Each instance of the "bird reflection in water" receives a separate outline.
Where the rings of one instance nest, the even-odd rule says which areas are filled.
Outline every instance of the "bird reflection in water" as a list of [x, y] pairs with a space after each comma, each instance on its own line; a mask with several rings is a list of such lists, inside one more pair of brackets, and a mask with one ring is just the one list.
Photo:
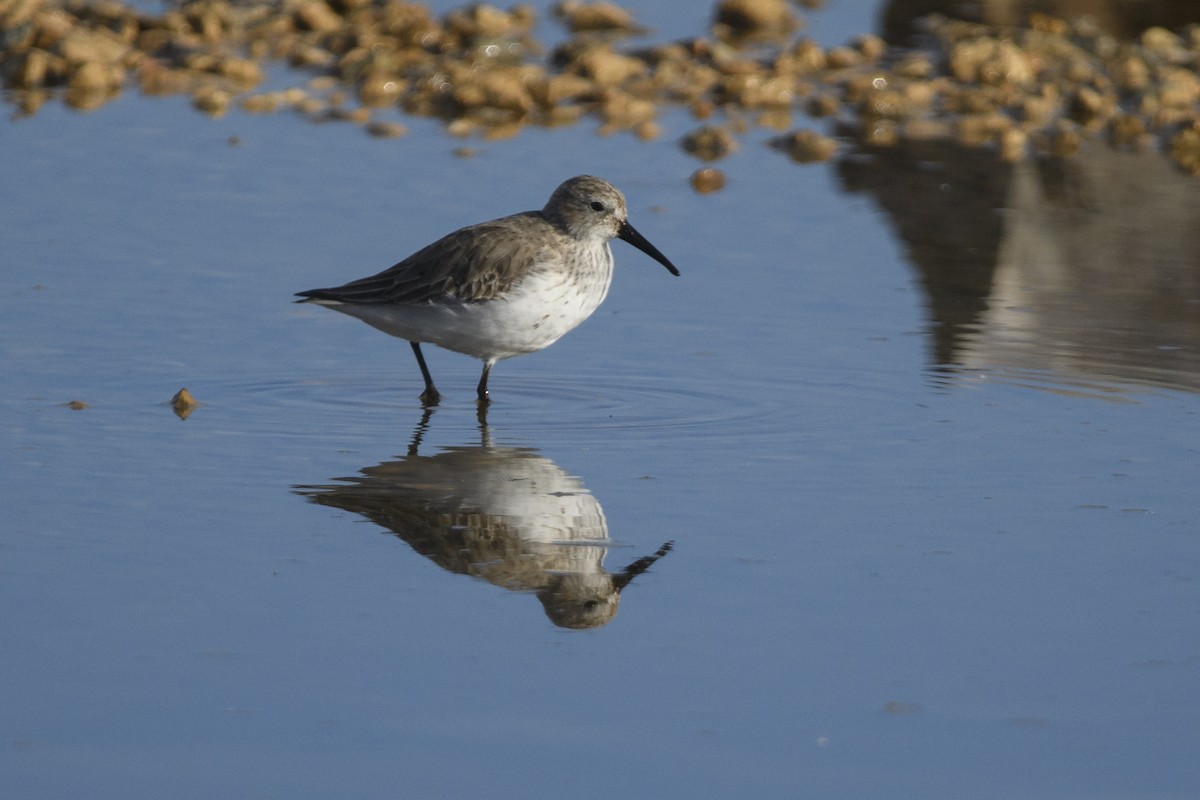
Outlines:
[[362, 469], [359, 476], [338, 479], [334, 486], [294, 486], [295, 492], [316, 503], [354, 512], [389, 530], [418, 552], [450, 572], [471, 575], [507, 589], [535, 593], [554, 625], [578, 630], [606, 625], [617, 613], [621, 592], [639, 575], [672, 549], [673, 542], [664, 543], [655, 553], [637, 559], [616, 573], [607, 572], [603, 563], [611, 543], [601, 505], [580, 481], [532, 448], [493, 446], [484, 425], [481, 445], [446, 448], [431, 457], [417, 454], [431, 414], [427, 409], [405, 457]]

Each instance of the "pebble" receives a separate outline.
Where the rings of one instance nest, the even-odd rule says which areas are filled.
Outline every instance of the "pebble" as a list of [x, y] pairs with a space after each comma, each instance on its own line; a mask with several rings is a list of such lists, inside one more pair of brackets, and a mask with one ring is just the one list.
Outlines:
[[807, 129], [801, 129], [771, 140], [772, 146], [788, 154], [790, 158], [798, 163], [808, 163], [825, 161], [833, 157], [838, 147], [836, 140]]
[[190, 415], [200, 404], [185, 386], [179, 390], [171, 399], [170, 404], [175, 414], [182, 420], [186, 420]]
[[727, 128], [711, 125], [705, 125], [689, 133], [682, 138], [681, 145], [686, 152], [706, 161], [713, 161], [718, 160], [737, 150], [737, 141]]
[[726, 182], [725, 174], [721, 170], [713, 168], [702, 168], [694, 171], [690, 178], [690, 184], [695, 191], [700, 194], [706, 194], [718, 191], [724, 187]]
[[368, 123], [365, 129], [369, 135], [379, 138], [398, 138], [407, 134], [407, 129], [403, 124], [392, 121], [382, 121], [376, 120]]
[[719, 0], [716, 5], [714, 15], [714, 29], [719, 36], [726, 37], [776, 38], [785, 36], [799, 26], [799, 20], [791, 10], [787, 0]]
[[605, 2], [591, 3], [583, 3], [572, 0], [565, 0], [552, 8], [554, 15], [562, 19], [569, 32], [574, 33], [601, 31], [607, 33], [632, 33], [637, 32], [641, 29], [634, 23], [632, 14], [627, 10], [614, 4]]

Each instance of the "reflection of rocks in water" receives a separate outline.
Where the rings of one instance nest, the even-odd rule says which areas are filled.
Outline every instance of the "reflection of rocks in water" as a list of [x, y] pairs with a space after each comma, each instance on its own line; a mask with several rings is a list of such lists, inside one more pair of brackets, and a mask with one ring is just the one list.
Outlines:
[[913, 144], [842, 161], [838, 170], [851, 191], [870, 192], [893, 220], [927, 294], [936, 371], [1053, 370], [1065, 383], [1118, 380], [1200, 390], [1200, 186], [1154, 153], [1130, 153], [1095, 144], [1081, 158], [1008, 164], [993, 154], [944, 141]]
[[1150, 27], [1159, 26], [1174, 30], [1200, 20], [1200, 4], [1193, 0], [979, 0], [967, 3], [960, 0], [891, 0], [883, 5], [880, 20], [881, 36], [891, 43], [908, 44], [912, 38], [915, 21], [931, 12], [996, 26], [1017, 26], [1025, 23], [1031, 14], [1042, 14], [1066, 20], [1088, 17], [1101, 29], [1118, 38], [1131, 39]]
[[602, 564], [611, 543], [600, 504], [579, 481], [533, 449], [494, 447], [454, 447], [433, 456], [416, 455], [368, 468], [334, 486], [296, 488], [314, 502], [358, 513], [393, 532], [417, 551], [448, 571], [475, 576], [507, 589], [535, 592], [552, 623], [565, 628], [589, 628], [604, 625], [616, 614], [622, 589], [672, 547], [668, 542], [655, 554], [637, 560], [616, 574], [607, 572]]

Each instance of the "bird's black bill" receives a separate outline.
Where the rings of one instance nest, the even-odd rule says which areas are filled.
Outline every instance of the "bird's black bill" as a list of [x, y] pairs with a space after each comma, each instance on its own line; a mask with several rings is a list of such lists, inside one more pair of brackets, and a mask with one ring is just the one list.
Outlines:
[[617, 234], [618, 238], [634, 246], [660, 263], [673, 275], [679, 276], [680, 272], [662, 253], [626, 221], [620, 224]]

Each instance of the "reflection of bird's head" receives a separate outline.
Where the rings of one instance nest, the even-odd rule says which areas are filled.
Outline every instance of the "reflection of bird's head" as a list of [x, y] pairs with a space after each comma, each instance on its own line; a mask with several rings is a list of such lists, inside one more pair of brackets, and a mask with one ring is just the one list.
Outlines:
[[632, 581], [673, 548], [673, 542], [667, 542], [654, 554], [637, 559], [619, 573], [547, 572], [550, 583], [536, 593], [549, 619], [557, 626], [574, 629], [585, 629], [603, 626], [614, 618], [619, 607], [620, 594]]
[[617, 612], [620, 598], [619, 591], [611, 575], [603, 573], [562, 573], [551, 576], [550, 584], [536, 593], [547, 616], [556, 626], [573, 629], [585, 629], [603, 626], [613, 619]]

